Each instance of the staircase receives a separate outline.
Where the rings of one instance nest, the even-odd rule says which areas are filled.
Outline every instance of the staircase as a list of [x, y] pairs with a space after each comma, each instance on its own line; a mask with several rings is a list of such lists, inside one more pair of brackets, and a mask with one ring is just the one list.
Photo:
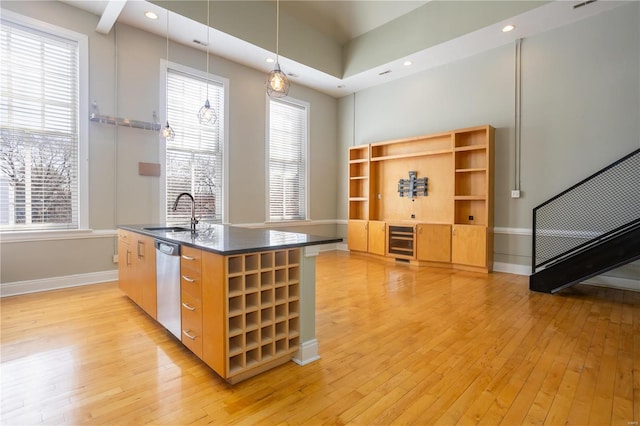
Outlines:
[[640, 148], [538, 206], [533, 210], [532, 271], [530, 278], [530, 291], [553, 293], [636, 260], [640, 259]]

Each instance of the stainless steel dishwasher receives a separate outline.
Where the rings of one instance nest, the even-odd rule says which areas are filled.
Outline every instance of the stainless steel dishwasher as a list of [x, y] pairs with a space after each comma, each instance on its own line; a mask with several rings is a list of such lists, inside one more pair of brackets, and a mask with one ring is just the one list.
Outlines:
[[161, 324], [174, 335], [179, 339], [181, 338], [181, 307], [180, 274], [180, 245], [160, 240], [155, 240], [156, 256], [157, 290], [157, 320]]

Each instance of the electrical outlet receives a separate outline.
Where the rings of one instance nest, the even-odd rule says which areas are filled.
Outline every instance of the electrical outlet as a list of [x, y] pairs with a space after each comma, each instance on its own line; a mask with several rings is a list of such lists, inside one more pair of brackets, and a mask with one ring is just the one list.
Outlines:
[[112, 259], [114, 264], [117, 264], [118, 262], [118, 254], [114, 254]]
[[520, 198], [521, 194], [520, 195], [520, 190], [512, 190], [511, 193], [511, 198], [518, 199], [516, 198]]

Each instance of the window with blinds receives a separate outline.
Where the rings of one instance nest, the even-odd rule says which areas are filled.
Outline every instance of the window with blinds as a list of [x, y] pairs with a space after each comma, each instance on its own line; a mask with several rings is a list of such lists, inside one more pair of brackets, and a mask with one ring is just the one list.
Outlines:
[[[187, 192], [194, 196], [196, 203], [196, 217], [200, 220], [205, 220], [218, 223], [222, 222], [223, 202], [223, 186], [224, 108], [224, 85], [219, 82], [205, 79], [180, 71], [169, 68], [167, 72], [167, 118], [175, 133], [175, 139], [166, 143], [166, 221], [173, 224], [188, 222], [191, 216], [191, 206], [189, 197], [181, 198], [177, 211], [172, 211], [177, 195]], [[213, 125], [200, 125], [197, 114], [207, 98], [207, 84], [210, 104], [217, 114], [217, 122]]]
[[0, 164], [0, 230], [73, 229], [79, 226], [78, 164], [79, 136], [78, 106], [79, 90], [79, 51], [78, 42], [2, 20], [0, 27], [0, 123], [1, 141]]
[[307, 130], [307, 106], [288, 99], [269, 99], [268, 169], [268, 186], [269, 190], [268, 203], [269, 220], [273, 221], [282, 220], [306, 220], [306, 172]]

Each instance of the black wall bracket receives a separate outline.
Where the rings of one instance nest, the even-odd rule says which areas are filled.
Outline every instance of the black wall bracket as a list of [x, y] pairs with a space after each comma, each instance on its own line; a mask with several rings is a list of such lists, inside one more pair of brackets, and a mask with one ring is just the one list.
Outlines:
[[417, 178], [417, 171], [409, 171], [409, 179], [400, 179], [398, 183], [398, 192], [401, 197], [408, 197], [413, 198], [417, 196], [428, 196], [427, 186], [428, 182], [428, 177]]

